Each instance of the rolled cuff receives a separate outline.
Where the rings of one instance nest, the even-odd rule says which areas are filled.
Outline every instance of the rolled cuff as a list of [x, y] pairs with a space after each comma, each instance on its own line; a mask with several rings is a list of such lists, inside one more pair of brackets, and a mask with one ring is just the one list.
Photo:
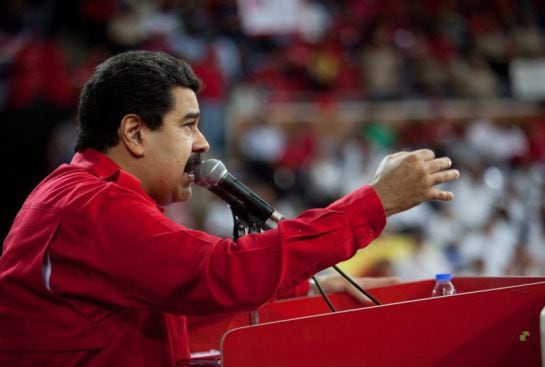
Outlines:
[[329, 208], [335, 210], [341, 210], [346, 213], [354, 234], [363, 248], [368, 242], [369, 237], [375, 238], [379, 236], [386, 224], [386, 217], [384, 208], [379, 197], [373, 188], [369, 185], [365, 185], [331, 204]]

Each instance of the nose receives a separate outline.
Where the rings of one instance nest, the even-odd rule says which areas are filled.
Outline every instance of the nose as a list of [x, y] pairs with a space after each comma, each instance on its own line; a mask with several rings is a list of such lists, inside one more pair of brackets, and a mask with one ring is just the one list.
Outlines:
[[210, 147], [208, 142], [205, 137], [200, 130], [198, 130], [193, 144], [193, 152], [200, 153], [205, 153], [209, 151]]

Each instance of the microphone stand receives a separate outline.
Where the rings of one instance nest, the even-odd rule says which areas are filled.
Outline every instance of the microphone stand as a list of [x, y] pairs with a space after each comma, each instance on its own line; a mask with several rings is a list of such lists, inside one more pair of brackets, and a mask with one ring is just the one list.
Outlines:
[[233, 238], [235, 242], [242, 236], [252, 233], [257, 233], [262, 232], [265, 222], [256, 217], [248, 212], [245, 208], [236, 204], [230, 204], [229, 206], [231, 210], [233, 218], [234, 227], [233, 228]]
[[[248, 212], [244, 207], [235, 203], [231, 203], [229, 206], [231, 210], [233, 218], [234, 227], [233, 228], [233, 238], [235, 242], [242, 236], [252, 233], [257, 233], [262, 232], [265, 226], [265, 222], [256, 217]], [[250, 325], [255, 325], [259, 324], [259, 315], [258, 311], [252, 311], [249, 315], [249, 321]]]

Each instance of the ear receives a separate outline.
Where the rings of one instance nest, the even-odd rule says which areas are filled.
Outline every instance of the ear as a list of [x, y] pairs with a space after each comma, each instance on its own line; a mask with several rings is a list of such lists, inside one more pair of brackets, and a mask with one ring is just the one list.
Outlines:
[[119, 133], [120, 140], [131, 153], [133, 156], [140, 157], [144, 156], [144, 149], [142, 137], [144, 127], [144, 123], [138, 115], [134, 114], [128, 114], [123, 117], [120, 124]]

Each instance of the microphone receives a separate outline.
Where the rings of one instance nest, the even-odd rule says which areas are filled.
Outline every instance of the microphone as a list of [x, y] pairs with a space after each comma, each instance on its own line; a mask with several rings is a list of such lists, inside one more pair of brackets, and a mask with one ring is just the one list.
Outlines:
[[[234, 208], [241, 209], [254, 216], [265, 224], [269, 221], [277, 223], [284, 218], [280, 213], [276, 211], [273, 207], [228, 172], [224, 164], [220, 161], [216, 159], [207, 159], [199, 163], [194, 171], [195, 179], [196, 184], [207, 189], [215, 194]], [[268, 225], [269, 229], [272, 226]]]

